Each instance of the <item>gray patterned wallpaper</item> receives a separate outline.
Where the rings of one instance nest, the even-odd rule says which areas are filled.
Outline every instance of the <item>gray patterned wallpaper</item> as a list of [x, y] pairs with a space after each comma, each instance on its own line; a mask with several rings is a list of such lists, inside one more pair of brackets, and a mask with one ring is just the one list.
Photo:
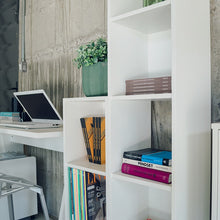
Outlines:
[[12, 92], [15, 90], [9, 90], [16, 87], [16, 83], [18, 80], [18, 23], [18, 19], [16, 15], [17, 5], [17, 1], [13, 0], [9, 0], [5, 1], [1, 1], [0, 4], [0, 101], [0, 111], [11, 111], [11, 99], [13, 96]]

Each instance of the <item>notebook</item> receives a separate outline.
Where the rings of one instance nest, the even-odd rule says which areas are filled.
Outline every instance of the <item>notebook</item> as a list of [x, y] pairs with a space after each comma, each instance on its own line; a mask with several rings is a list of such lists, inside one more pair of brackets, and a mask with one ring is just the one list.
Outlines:
[[31, 119], [31, 121], [29, 122], [5, 122], [0, 124], [0, 125], [9, 127], [22, 128], [47, 128], [58, 127], [62, 126], [63, 122], [62, 119], [52, 103], [46, 94], [44, 90], [31, 90], [33, 91], [15, 92], [14, 95], [15, 97], [21, 105]]

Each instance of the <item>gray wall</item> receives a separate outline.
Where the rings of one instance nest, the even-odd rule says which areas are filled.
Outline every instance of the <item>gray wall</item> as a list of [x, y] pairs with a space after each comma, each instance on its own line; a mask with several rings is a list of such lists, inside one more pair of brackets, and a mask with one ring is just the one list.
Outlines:
[[[73, 60], [76, 55], [76, 50], [80, 45], [88, 42], [101, 36], [106, 36], [106, 0], [27, 0], [26, 19], [26, 58], [28, 65], [28, 69], [27, 73], [19, 72], [19, 90], [44, 89], [62, 116], [62, 98], [67, 97], [78, 97], [83, 95], [81, 87], [81, 75], [79, 70], [73, 64]], [[57, 217], [58, 216], [63, 187], [63, 154], [27, 146], [26, 151], [26, 155], [35, 155], [37, 158], [37, 166], [38, 184], [43, 186], [45, 193], [50, 215]]]
[[8, 0], [6, 1], [0, 1], [0, 101], [1, 99], [0, 106], [0, 111], [11, 111], [11, 99], [13, 95], [14, 90], [8, 90], [16, 87], [16, 83], [18, 80], [18, 23], [18, 17], [16, 17], [15, 13], [17, 9], [16, 0]]
[[[81, 75], [78, 70], [73, 64], [73, 59], [76, 55], [75, 51], [78, 46], [100, 36], [106, 36], [106, 0], [27, 0], [26, 31], [26, 46], [28, 69], [27, 73], [19, 73], [19, 90], [26, 90], [43, 88], [47, 93], [58, 110], [62, 115], [62, 97], [77, 97], [83, 95], [81, 88]], [[63, 183], [63, 163], [62, 154], [30, 147], [27, 147], [27, 153], [31, 155], [36, 155], [38, 163], [38, 183], [43, 186], [46, 192], [46, 197], [51, 215], [58, 216]], [[211, 0], [211, 10], [212, 62], [212, 123], [220, 120], [220, 76], [219, 72], [220, 68], [220, 2], [215, 0]], [[170, 149], [171, 143], [171, 101], [164, 101], [162, 102], [152, 102], [152, 145], [156, 148]]]
[[220, 120], [220, 1], [212, 0], [211, 1], [211, 7], [210, 11], [211, 15], [211, 62], [212, 82], [212, 86], [211, 84], [212, 90], [212, 122], [219, 122]]

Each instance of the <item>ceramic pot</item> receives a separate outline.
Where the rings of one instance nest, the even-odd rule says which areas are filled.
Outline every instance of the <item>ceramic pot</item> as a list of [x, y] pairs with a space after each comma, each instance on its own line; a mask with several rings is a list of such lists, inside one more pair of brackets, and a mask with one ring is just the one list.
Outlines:
[[108, 94], [107, 81], [107, 61], [105, 62], [99, 62], [96, 64], [95, 64], [88, 66], [83, 66], [82, 69], [82, 86], [84, 94], [88, 97], [93, 96], [105, 96]]

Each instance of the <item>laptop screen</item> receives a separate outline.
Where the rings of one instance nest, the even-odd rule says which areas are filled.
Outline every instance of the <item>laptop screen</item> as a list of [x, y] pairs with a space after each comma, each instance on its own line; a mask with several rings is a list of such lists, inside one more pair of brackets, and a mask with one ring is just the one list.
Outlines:
[[62, 120], [55, 108], [49, 99], [46, 95], [46, 93], [42, 90], [34, 90], [36, 91], [17, 92], [13, 93], [27, 113], [34, 122], [57, 123], [61, 124]]

